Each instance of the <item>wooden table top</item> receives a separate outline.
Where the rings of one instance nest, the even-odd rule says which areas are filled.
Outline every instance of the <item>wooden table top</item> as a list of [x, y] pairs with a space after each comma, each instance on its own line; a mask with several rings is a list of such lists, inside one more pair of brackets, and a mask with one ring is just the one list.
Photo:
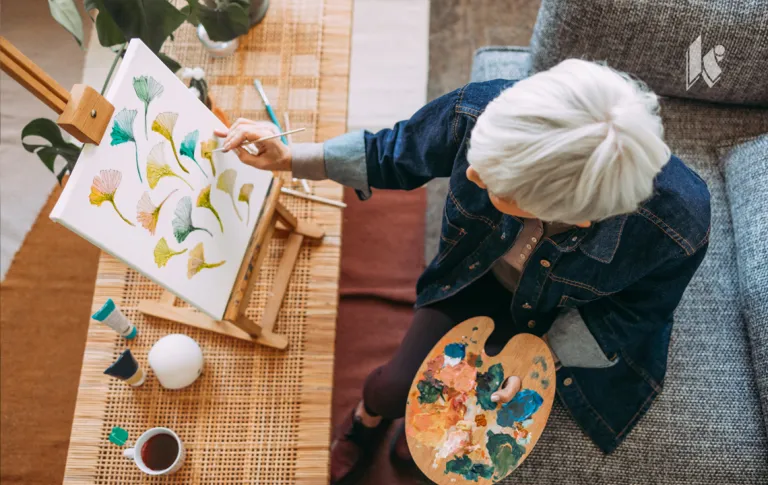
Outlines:
[[[163, 289], [105, 253], [101, 255], [93, 302], [94, 311], [111, 297], [139, 329], [139, 337], [128, 342], [102, 324], [90, 322], [64, 479], [65, 484], [123, 484], [149, 480], [132, 462], [122, 456], [123, 449], [111, 444], [107, 438], [114, 425], [128, 430], [131, 442], [147, 429], [158, 426], [174, 429], [186, 446], [186, 463], [177, 473], [159, 478], [166, 483], [328, 483], [328, 472], [335, 327], [337, 313], [342, 211], [337, 208], [283, 195], [280, 199], [296, 216], [311, 219], [327, 232], [321, 243], [304, 242], [274, 331], [288, 336], [289, 346], [285, 351], [259, 346], [237, 339], [146, 316], [137, 311], [138, 300], [159, 298]], [[352, 14], [352, 0], [272, 0], [266, 19], [240, 39], [240, 47], [233, 57], [214, 60], [203, 50], [191, 25], [182, 27], [163, 50], [185, 66], [201, 66], [205, 70], [213, 98], [231, 118], [269, 119], [251, 81], [259, 77], [279, 118], [288, 110], [293, 128], [305, 127], [307, 131], [293, 136], [293, 142], [321, 141], [345, 132]], [[134, 389], [102, 373], [125, 348], [129, 348], [147, 372], [147, 353], [156, 340], [171, 333], [186, 333], [200, 344], [205, 360], [203, 375], [189, 388], [174, 391], [163, 389], [150, 371], [145, 385]], [[278, 236], [272, 241], [246, 315], [257, 321], [265, 304], [286, 239]], [[341, 200], [342, 188], [333, 182], [311, 183], [314, 195]]]

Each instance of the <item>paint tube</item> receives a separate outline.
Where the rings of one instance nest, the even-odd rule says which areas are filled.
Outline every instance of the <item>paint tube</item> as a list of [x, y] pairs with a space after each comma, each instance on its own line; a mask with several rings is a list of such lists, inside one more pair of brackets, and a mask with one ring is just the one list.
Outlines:
[[130, 349], [126, 349], [121, 355], [109, 368], [104, 371], [104, 374], [112, 376], [124, 381], [130, 385], [136, 387], [141, 386], [145, 380], [145, 374], [132, 354]]
[[138, 332], [136, 327], [126, 318], [110, 297], [101, 308], [97, 312], [92, 315], [92, 319], [105, 324], [114, 330], [123, 337], [129, 340], [135, 338]]

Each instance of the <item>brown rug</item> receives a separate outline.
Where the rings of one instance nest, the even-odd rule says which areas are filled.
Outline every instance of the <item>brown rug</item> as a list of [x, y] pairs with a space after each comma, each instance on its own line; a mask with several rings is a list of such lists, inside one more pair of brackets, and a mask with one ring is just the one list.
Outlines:
[[0, 288], [0, 353], [2, 360], [0, 367], [0, 408], [2, 414], [0, 448], [0, 482], [4, 484], [48, 484], [61, 483], [65, 464], [95, 281], [99, 250], [71, 232], [49, 220], [48, 215], [60, 194], [58, 187], [52, 193], [24, 242]]
[[[399, 344], [411, 320], [415, 298], [415, 283], [424, 267], [423, 253], [426, 194], [424, 189], [407, 192], [377, 191], [370, 200], [361, 203], [351, 189], [346, 189], [345, 200], [349, 206], [345, 211], [343, 223], [339, 318], [338, 317], [334, 379], [333, 414], [334, 426], [342, 420], [360, 399], [363, 382], [370, 371], [387, 361]], [[401, 475], [389, 463], [387, 440], [379, 450], [374, 463], [361, 483], [368, 485], [414, 484], [422, 482], [410, 474]]]

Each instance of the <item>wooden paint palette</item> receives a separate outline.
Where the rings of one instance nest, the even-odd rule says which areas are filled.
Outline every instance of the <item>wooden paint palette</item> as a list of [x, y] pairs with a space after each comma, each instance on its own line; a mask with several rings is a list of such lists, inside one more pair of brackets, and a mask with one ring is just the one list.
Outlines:
[[[484, 352], [485, 342], [494, 329], [494, 322], [488, 317], [477, 317], [466, 321], [455, 327], [436, 344], [420, 367], [409, 392], [405, 420], [407, 441], [414, 460], [424, 474], [437, 484], [446, 485], [468, 483], [493, 484], [505, 478], [525, 460], [542, 434], [552, 407], [556, 385], [554, 362], [548, 347], [542, 339], [530, 334], [521, 334], [512, 338], [498, 355], [490, 357]], [[508, 376], [519, 376], [522, 381], [522, 388], [513, 399], [502, 405], [489, 399]]]

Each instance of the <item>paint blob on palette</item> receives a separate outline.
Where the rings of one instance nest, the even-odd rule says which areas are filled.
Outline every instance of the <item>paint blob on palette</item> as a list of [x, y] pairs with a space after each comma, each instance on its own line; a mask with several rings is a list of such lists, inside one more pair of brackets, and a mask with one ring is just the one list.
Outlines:
[[[430, 479], [440, 484], [473, 482], [494, 484], [507, 476], [523, 462], [541, 435], [549, 415], [554, 397], [555, 370], [552, 357], [546, 344], [538, 337], [526, 334], [515, 336], [497, 356], [488, 356], [484, 351], [485, 342], [493, 330], [493, 321], [485, 317], [477, 317], [462, 323], [449, 332], [432, 350], [417, 373], [409, 395], [406, 413], [406, 434], [410, 450], [418, 466]], [[492, 402], [491, 397], [511, 375], [522, 379], [522, 389], [507, 403]]]

